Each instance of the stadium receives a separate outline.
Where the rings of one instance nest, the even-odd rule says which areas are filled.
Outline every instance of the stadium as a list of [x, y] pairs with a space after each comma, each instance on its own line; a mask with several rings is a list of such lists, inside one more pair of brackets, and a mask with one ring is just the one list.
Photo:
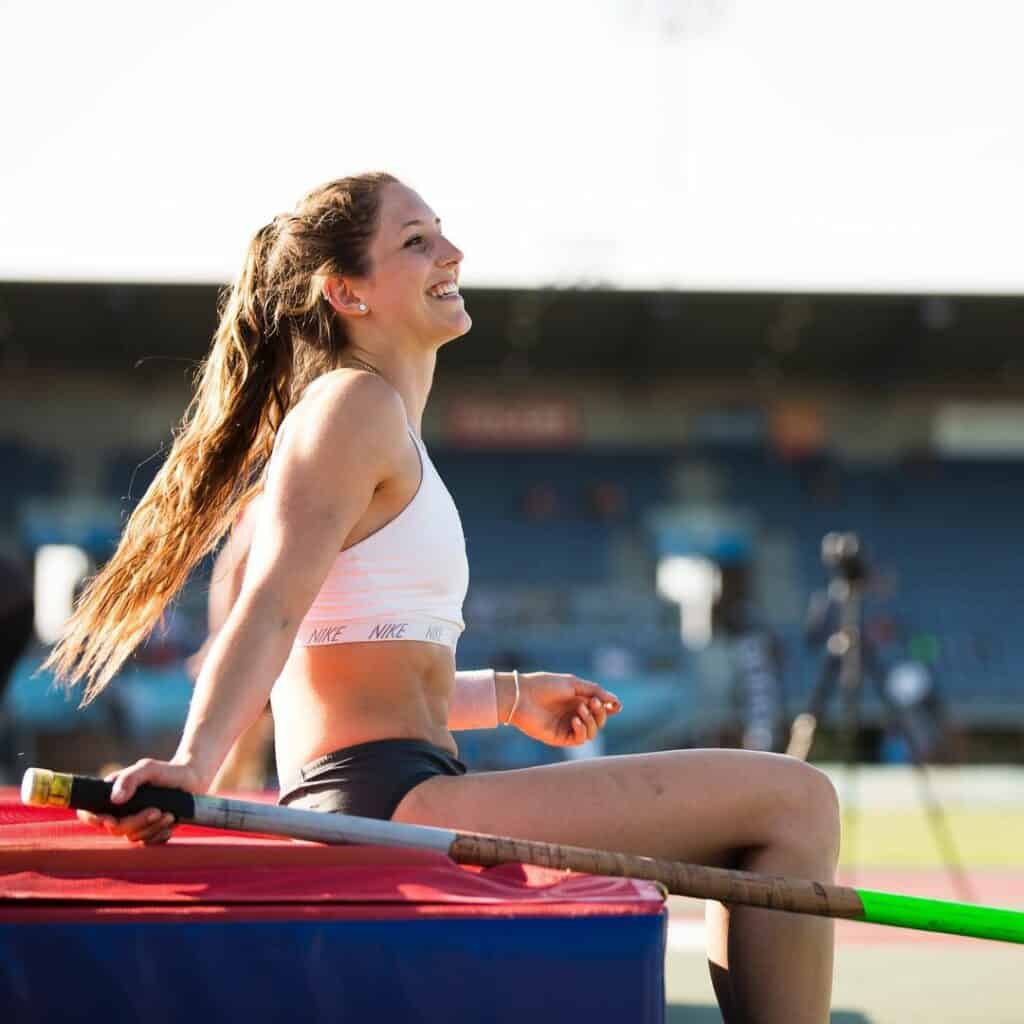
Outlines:
[[[774, 207], [793, 202], [767, 167], [745, 196], [700, 191], [728, 154], [696, 111], [727, 63], [754, 59], [743, 41], [823, 46], [824, 18], [783, 3], [772, 25], [740, 3], [646, 3], [550, 15], [552, 40], [578, 43], [576, 143], [589, 139], [609, 165], [573, 192], [517, 158], [491, 201], [490, 228], [511, 238], [482, 244], [479, 274], [472, 263], [485, 202], [464, 185], [485, 166], [486, 141], [505, 137], [495, 109], [475, 127], [483, 139], [459, 182], [444, 183], [441, 156], [412, 158], [397, 142], [302, 151], [300, 173], [269, 168], [261, 190], [230, 199], [217, 170], [190, 233], [178, 225], [185, 198], [162, 199], [145, 233], [137, 225], [145, 190], [108, 209], [104, 200], [142, 170], [108, 162], [90, 214], [67, 213], [67, 242], [36, 245], [19, 202], [46, 154], [46, 131], [26, 129], [24, 161], [12, 163], [3, 207], [11, 246], [0, 267], [0, 556], [6, 577], [0, 693], [0, 786], [15, 787], [34, 765], [92, 777], [175, 752], [196, 683], [190, 662], [206, 641], [215, 550], [203, 558], [156, 628], [97, 699], [83, 708], [43, 665], [89, 579], [112, 557], [127, 520], [161, 469], [213, 336], [242, 235], [309, 184], [390, 159], [453, 225], [469, 236], [462, 289], [473, 330], [440, 352], [421, 436], [460, 513], [470, 570], [458, 667], [575, 674], [610, 688], [623, 708], [585, 745], [556, 747], [507, 728], [457, 732], [459, 755], [473, 774], [668, 750], [723, 748], [790, 753], [823, 768], [837, 787], [844, 819], [839, 882], [936, 899], [1024, 910], [1024, 635], [1019, 510], [1024, 502], [1024, 277], [1005, 243], [1022, 218], [1007, 176], [971, 181], [928, 221], [910, 187], [936, 155], [925, 132], [882, 191], [872, 212], [865, 194], [786, 220]], [[477, 926], [507, 921], [500, 939], [472, 933], [460, 910], [437, 934], [472, 965], [480, 942], [500, 958], [522, 952], [545, 992], [566, 972], [608, 965], [608, 1020], [718, 1021], [704, 962], [700, 902], [676, 894], [653, 910], [651, 892], [591, 889], [551, 898], [536, 918], [522, 905], [554, 881], [537, 869], [473, 899], [500, 907]], [[833, 1022], [1019, 1020], [1008, 945], [842, 921], [837, 928]], [[48, 922], [87, 949], [85, 907], [130, 902], [126, 856], [84, 838], [85, 826], [17, 808], [13, 787], [0, 807], [0, 943], [8, 960], [41, 956], [31, 930]], [[380, 907], [393, 897], [378, 874], [362, 908], [320, 942], [336, 941], [339, 961], [371, 941], [377, 991], [405, 985], [407, 1015], [435, 996], [403, 979], [405, 969], [441, 970]], [[606, 141], [593, 143], [594, 111], [611, 96], [598, 65], [621, 46], [635, 83], [614, 104], [642, 107], [629, 177]], [[168, 845], [210, 850], [209, 902], [256, 926], [260, 901], [278, 908], [303, 899], [312, 920], [317, 899], [284, 883], [250, 904], [229, 886], [226, 845], [188, 827]], [[957, 144], [979, 162], [1000, 145], [1001, 174], [1024, 153], [1008, 112], [1009, 78], [956, 102], [984, 104], [992, 138], [976, 127]], [[874, 92], [844, 108], [840, 89], [803, 113], [817, 122], [837, 167], [851, 154], [842, 116], [879, 119], [878, 148], [894, 115]], [[124, 935], [104, 941], [109, 957], [133, 955], [144, 987], [186, 970], [167, 943]], [[174, 870], [202, 872], [201, 858], [160, 861], [138, 918], [170, 922]], [[80, 130], [99, 151], [132, 117], [122, 94], [105, 109], [83, 103]], [[229, 791], [272, 801], [280, 781], [266, 741]], [[313, 1020], [349, 990], [331, 988], [329, 957], [315, 963], [299, 959]], [[242, 839], [238, 871], [291, 863], [276, 845]], [[576, 150], [542, 111], [548, 174]], [[956, 131], [963, 110], [943, 95], [919, 115]], [[779, 102], [777, 133], [805, 131], [779, 99], [788, 80], [761, 70]], [[1004, 227], [989, 245], [963, 207], [977, 200], [979, 221], [996, 209]], [[79, 897], [75, 856], [86, 856], [103, 884]], [[164, 49], [145, 73], [133, 60], [127, 84], [164, 80]], [[282, 27], [265, 11], [244, 30], [250, 43]], [[60, 1008], [18, 992], [22, 1021]], [[902, 71], [888, 41], [877, 58], [895, 90]], [[194, 105], [181, 144], [197, 146], [206, 113]], [[519, 992], [502, 995], [510, 1020], [537, 1009]], [[363, 870], [356, 846], [334, 865], [318, 853], [322, 870]], [[295, 921], [281, 921], [270, 942], [304, 943]], [[643, 948], [642, 981], [615, 943]], [[174, 30], [201, 54], [210, 41], [185, 24]], [[112, 219], [112, 256], [88, 250]], [[203, 31], [223, 30], [229, 5], [214, 5]], [[543, 44], [536, 60], [556, 78], [560, 58]], [[400, 877], [403, 867], [371, 849], [367, 861]], [[137, 250], [147, 232], [183, 241]], [[983, 39], [996, 50], [1008, 30], [986, 25]], [[282, 967], [272, 980], [280, 993], [294, 983]], [[103, 972], [113, 1000], [127, 983]], [[469, 86], [489, 71], [467, 62]], [[353, 995], [348, 1020], [370, 1012]], [[258, 1020], [261, 995], [239, 1012]], [[593, 908], [628, 906], [614, 921]], [[718, 114], [744, 111], [726, 94]], [[177, 171], [151, 182], [162, 196]], [[18, 984], [0, 968], [0, 991]], [[555, 177], [582, 174], [577, 160]], [[935, 12], [935, 31], [955, 31]]]

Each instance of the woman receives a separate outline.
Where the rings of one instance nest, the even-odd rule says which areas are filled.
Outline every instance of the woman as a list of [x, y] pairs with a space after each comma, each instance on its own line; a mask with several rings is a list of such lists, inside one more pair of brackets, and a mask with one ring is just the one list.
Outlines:
[[[677, 751], [572, 762], [505, 772], [465, 774], [451, 731], [501, 722], [549, 743], [574, 746], [594, 737], [620, 705], [599, 685], [563, 675], [455, 671], [454, 652], [468, 576], [459, 516], [418, 437], [440, 346], [468, 332], [471, 322], [457, 289], [462, 253], [444, 236], [438, 217], [415, 192], [386, 174], [332, 181], [257, 233], [227, 303], [193, 401], [168, 460], [131, 519], [114, 557], [92, 585], [51, 661], [67, 679], [87, 678], [86, 700], [91, 700], [150, 629], [198, 559], [213, 547], [253, 492], [263, 493], [242, 591], [204, 661], [178, 751], [169, 762], [144, 760], [116, 774], [114, 800], [125, 801], [143, 781], [204, 792], [231, 744], [271, 699], [283, 803], [493, 833], [832, 881], [837, 856], [838, 818], [834, 792], [823, 774], [791, 758], [743, 751]], [[820, 1022], [828, 1018], [833, 932], [828, 920], [709, 904], [709, 951], [716, 992], [728, 1021]], [[164, 842], [174, 823], [152, 811], [122, 819], [90, 820], [138, 843]]]

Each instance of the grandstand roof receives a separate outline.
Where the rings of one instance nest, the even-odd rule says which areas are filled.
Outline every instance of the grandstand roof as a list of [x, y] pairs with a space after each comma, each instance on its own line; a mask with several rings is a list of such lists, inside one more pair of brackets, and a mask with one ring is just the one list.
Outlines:
[[[589, 290], [520, 290], [474, 289], [464, 292], [475, 325], [468, 340], [450, 345], [442, 354], [442, 367], [453, 370], [510, 373], [612, 371], [622, 380], [643, 379], [653, 371], [756, 379], [843, 379], [852, 385], [927, 386], [962, 392], [973, 386], [1003, 394], [1024, 392], [1024, 363], [1019, 356], [1024, 335], [1024, 298], [983, 296], [785, 295], [762, 293], [698, 293]], [[12, 366], [39, 367], [56, 366], [131, 370], [140, 359], [152, 360], [166, 370], [168, 360], [198, 360], [205, 352], [215, 326], [218, 288], [212, 285], [165, 285], [0, 282], [0, 359]]]

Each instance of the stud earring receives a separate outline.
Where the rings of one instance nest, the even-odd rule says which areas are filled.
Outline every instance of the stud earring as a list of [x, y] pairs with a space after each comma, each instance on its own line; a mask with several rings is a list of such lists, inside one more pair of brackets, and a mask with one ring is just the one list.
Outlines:
[[362, 303], [359, 303], [358, 308], [359, 312], [366, 312], [367, 308], [366, 304]]

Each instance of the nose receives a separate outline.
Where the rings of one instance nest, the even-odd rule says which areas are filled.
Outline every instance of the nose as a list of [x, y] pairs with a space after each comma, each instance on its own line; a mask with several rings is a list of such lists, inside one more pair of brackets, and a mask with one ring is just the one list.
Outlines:
[[438, 262], [443, 266], [461, 263], [465, 255], [452, 243], [446, 238], [443, 239], [444, 244], [439, 254]]

